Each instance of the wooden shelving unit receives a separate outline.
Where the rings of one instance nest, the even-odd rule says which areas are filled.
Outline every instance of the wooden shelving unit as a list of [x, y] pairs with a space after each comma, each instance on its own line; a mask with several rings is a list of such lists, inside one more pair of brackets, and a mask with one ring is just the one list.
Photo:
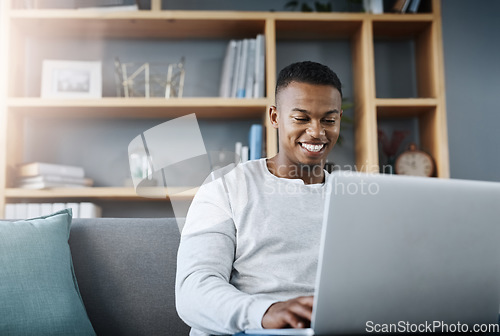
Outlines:
[[[96, 187], [92, 188], [57, 188], [42, 190], [30, 190], [19, 188], [7, 188], [5, 197], [14, 200], [42, 201], [64, 199], [96, 199], [117, 200], [128, 201], [126, 200], [137, 201], [148, 201], [157, 200], [162, 201], [167, 200], [171, 197], [166, 194], [162, 196], [162, 189], [158, 188], [151, 188], [151, 193], [156, 198], [145, 198], [137, 195], [135, 189], [131, 187]], [[191, 189], [187, 191], [180, 190], [179, 188], [172, 188], [170, 191], [175, 199], [189, 199], [193, 197], [197, 189]]]
[[52, 117], [67, 118], [171, 118], [193, 113], [199, 118], [207, 118], [220, 119], [231, 118], [235, 119], [242, 118], [259, 118], [269, 102], [265, 98], [246, 100], [233, 98], [229, 99], [221, 98], [192, 98], [172, 99], [152, 98], [148, 99], [138, 98], [110, 98], [78, 100], [71, 100], [31, 98], [10, 98], [7, 103], [9, 110], [15, 115], [25, 117], [42, 118]]
[[433, 98], [410, 98], [408, 99], [376, 99], [375, 101], [377, 112], [377, 117], [379, 118], [418, 117], [423, 114], [427, 113], [436, 109], [437, 105], [437, 99]]
[[[45, 199], [86, 199], [139, 200], [132, 189], [119, 187], [78, 189], [27, 190], [14, 188], [15, 168], [21, 161], [24, 148], [23, 119], [31, 118], [171, 118], [196, 112], [198, 118], [214, 118], [222, 122], [226, 119], [262, 118], [266, 128], [266, 147], [268, 157], [277, 153], [277, 135], [266, 119], [268, 107], [274, 103], [274, 88], [276, 80], [276, 40], [348, 38], [351, 42], [354, 90], [356, 166], [362, 171], [378, 172], [377, 120], [390, 118], [417, 117], [419, 121], [421, 146], [435, 158], [438, 177], [449, 178], [449, 167], [441, 27], [440, 0], [423, 0], [430, 12], [415, 14], [313, 13], [214, 11], [173, 11], [161, 9], [161, 0], [152, 0], [152, 10], [133, 12], [107, 13], [61, 9], [39, 10], [16, 9], [11, 7], [12, 1], [2, 1], [2, 28], [1, 45], [4, 57], [0, 59], [0, 84], [0, 219], [4, 214], [4, 203]], [[53, 38], [98, 39], [105, 40], [109, 38], [174, 40], [197, 39], [235, 39], [253, 37], [260, 33], [266, 36], [266, 98], [256, 99], [190, 98], [170, 99], [146, 99], [104, 98], [97, 100], [50, 100], [26, 96], [23, 88], [26, 68], [23, 62], [27, 39]], [[377, 98], [375, 84], [374, 42], [378, 38], [415, 40], [418, 98]], [[194, 196], [192, 192], [183, 195], [187, 198]]]

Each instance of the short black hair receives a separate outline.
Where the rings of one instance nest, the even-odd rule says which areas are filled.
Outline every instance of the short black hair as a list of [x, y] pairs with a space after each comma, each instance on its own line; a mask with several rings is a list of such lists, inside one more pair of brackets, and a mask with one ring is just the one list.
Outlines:
[[278, 76], [275, 92], [276, 96], [281, 89], [285, 88], [292, 82], [298, 82], [317, 85], [327, 85], [332, 86], [337, 89], [342, 97], [342, 85], [340, 80], [334, 71], [332, 71], [329, 67], [319, 63], [310, 61], [303, 61], [290, 64], [281, 70]]

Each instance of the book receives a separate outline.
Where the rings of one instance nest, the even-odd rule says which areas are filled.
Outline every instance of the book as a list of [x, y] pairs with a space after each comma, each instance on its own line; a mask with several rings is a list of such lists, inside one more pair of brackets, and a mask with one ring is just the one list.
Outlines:
[[83, 178], [85, 174], [83, 167], [66, 165], [48, 163], [38, 162], [31, 162], [33, 163], [28, 163], [18, 166], [18, 176], [23, 177], [42, 175], [57, 175], [70, 177]]
[[384, 7], [383, 0], [369, 0], [370, 2], [370, 12], [374, 14], [383, 14], [384, 12]]
[[42, 217], [43, 216], [49, 215], [53, 213], [52, 207], [52, 203], [41, 203], [40, 207], [40, 211]]
[[82, 202], [78, 205], [80, 205], [80, 218], [97, 218], [102, 216], [102, 208], [93, 203], [89, 202]]
[[245, 96], [246, 78], [248, 62], [247, 59], [248, 59], [249, 39], [244, 39], [242, 42], [242, 46], [240, 54], [240, 66], [238, 70], [237, 79], [236, 98], [244, 98]]
[[219, 93], [220, 97], [228, 98], [231, 97], [231, 91], [234, 75], [236, 63], [237, 41], [232, 39], [228, 44], [226, 51], [225, 57], [223, 62], [223, 66], [222, 75]]
[[40, 181], [42, 182], [24, 183], [18, 185], [19, 188], [30, 189], [41, 189], [60, 188], [88, 188], [88, 186], [80, 184], [68, 183], [54, 182]]
[[249, 159], [249, 147], [247, 146], [242, 146], [241, 153], [241, 161], [242, 163], [248, 161]]
[[40, 217], [41, 215], [41, 204], [39, 203], [28, 203], [27, 206], [27, 218], [33, 218]]
[[44, 184], [57, 186], [58, 185], [63, 186], [69, 184], [73, 185], [88, 186], [88, 187], [93, 185], [93, 180], [89, 178], [83, 178], [66, 176], [56, 175], [38, 175], [36, 176], [25, 177], [19, 179], [18, 182], [19, 187], [29, 186], [44, 185]]
[[241, 64], [241, 51], [243, 42], [239, 39], [236, 43], [236, 48], [235, 55], [236, 53], [235, 59], [235, 63], [232, 82], [231, 85], [231, 96], [229, 97], [236, 97], [237, 93], [237, 89], [239, 77], [240, 68]]
[[245, 91], [245, 98], [253, 98], [253, 93], [255, 78], [255, 61], [256, 57], [255, 53], [256, 47], [256, 39], [250, 39], [248, 47], [247, 64], [246, 80]]
[[240, 142], [236, 142], [235, 145], [235, 163], [237, 163], [241, 162], [242, 150], [242, 143]]
[[71, 202], [69, 203], [7, 203], [5, 206], [5, 219], [26, 219], [49, 215], [58, 211], [68, 208], [72, 209], [73, 218], [94, 218], [101, 217], [102, 213], [102, 208], [91, 202]]
[[219, 89], [219, 96], [227, 98], [229, 97], [236, 98], [253, 98], [264, 97], [265, 85], [265, 38], [263, 34], [259, 34], [255, 39], [231, 40], [228, 44], [224, 58], [221, 77], [221, 81]]
[[62, 210], [66, 209], [66, 207], [65, 203], [53, 203], [52, 206], [52, 212], [54, 213], [59, 211]]
[[255, 60], [255, 77], [254, 86], [255, 84], [254, 91], [254, 98], [261, 98], [265, 96], [265, 37], [262, 33], [256, 36]]
[[4, 218], [7, 219], [17, 219], [16, 217], [15, 204], [13, 203], [6, 203], [5, 206], [5, 211]]
[[412, 0], [406, 0], [404, 3], [401, 13], [405, 13], [406, 12], [411, 1]]
[[411, 0], [411, 2], [408, 8], [408, 12], [411, 13], [417, 13], [421, 0]]
[[53, 203], [7, 203], [5, 206], [5, 219], [23, 219], [34, 218], [49, 215], [65, 208], [67, 204], [61, 203], [57, 203], [62, 206], [57, 206], [53, 209]]
[[249, 136], [249, 160], [253, 160], [260, 159], [262, 156], [262, 140], [263, 135], [262, 134], [263, 130], [262, 125], [258, 124], [253, 124], [250, 129]]
[[16, 203], [14, 206], [14, 214], [15, 218], [13, 219], [26, 219], [27, 217], [27, 204], [25, 203]]
[[[128, 1], [126, 0], [72, 0], [68, 2], [70, 2], [74, 4], [72, 5], [76, 8], [83, 7], [88, 7], [93, 6], [97, 7], [108, 6], [121, 6], [126, 5], [125, 2], [139, 3], [139, 1], [133, 0]], [[51, 0], [52, 3], [55, 0]], [[62, 0], [58, 0], [59, 3]]]
[[138, 11], [139, 9], [138, 4], [133, 4], [135, 5], [126, 5], [108, 6], [88, 7], [79, 7], [76, 9], [83, 11], [91, 11], [106, 12], [110, 12], [131, 11]]
[[72, 209], [72, 218], [80, 218], [80, 207], [79, 203], [70, 202], [65, 204], [65, 208]]
[[392, 8], [392, 11], [398, 13], [405, 13], [407, 9], [410, 2], [410, 0], [396, 0]]
[[363, 0], [362, 3], [363, 4], [363, 8], [364, 12], [369, 13], [371, 13], [371, 0]]
[[384, 10], [383, 0], [363, 0], [363, 8], [366, 13], [379, 14], [383, 14]]

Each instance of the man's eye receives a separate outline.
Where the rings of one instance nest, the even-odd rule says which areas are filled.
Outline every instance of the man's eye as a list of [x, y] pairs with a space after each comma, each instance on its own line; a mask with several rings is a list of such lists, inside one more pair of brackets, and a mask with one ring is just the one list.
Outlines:
[[334, 119], [325, 119], [324, 121], [328, 123], [334, 123], [337, 121]]
[[303, 122], [309, 120], [306, 118], [300, 118], [296, 117], [294, 118], [296, 121], [300, 121]]

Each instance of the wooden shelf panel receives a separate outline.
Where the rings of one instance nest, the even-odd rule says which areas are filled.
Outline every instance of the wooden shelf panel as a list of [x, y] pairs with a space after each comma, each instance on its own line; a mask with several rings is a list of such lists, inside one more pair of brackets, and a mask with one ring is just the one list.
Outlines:
[[304, 19], [300, 20], [290, 19], [280, 19], [276, 21], [276, 35], [278, 39], [287, 39], [291, 40], [304, 39], [320, 39], [343, 38], [347, 38], [353, 35], [358, 30], [362, 23], [362, 19], [333, 21], [329, 20], [308, 20]]
[[288, 39], [292, 40], [303, 39], [319, 39], [346, 38], [352, 36], [360, 27], [363, 21], [369, 17], [360, 13], [295, 13], [279, 12], [272, 15], [275, 20], [276, 30], [276, 35], [277, 39]]
[[109, 13], [105, 12], [53, 9], [51, 10], [12, 10], [10, 16], [14, 25], [27, 35], [32, 36], [106, 38], [176, 38], [180, 39], [191, 38], [238, 38], [251, 37], [264, 32], [266, 19], [276, 20], [278, 38], [326, 38], [351, 36], [364, 20], [373, 20], [375, 35], [406, 35], [420, 31], [434, 19], [433, 14], [414, 14], [410, 15], [392, 14], [372, 15], [361, 13], [306, 13], [272, 12], [214, 11], [151, 11], [121, 12]]
[[275, 17], [276, 25], [277, 37], [281, 39], [318, 39], [341, 38], [351, 37], [360, 29], [363, 22], [368, 21], [373, 22], [375, 36], [389, 36], [394, 37], [407, 36], [411, 36], [421, 31], [433, 21], [433, 15], [429, 14], [416, 14], [412, 15], [390, 14], [374, 15], [354, 13], [309, 13], [292, 14], [288, 13], [276, 13]]
[[384, 14], [380, 18], [376, 17], [373, 18], [373, 34], [375, 38], [414, 38], [429, 28], [433, 21], [433, 15], [427, 14], [406, 15], [398, 14]]
[[[137, 195], [134, 188], [122, 187], [94, 187], [92, 188], [58, 188], [38, 190], [32, 190], [20, 188], [7, 188], [5, 191], [5, 196], [8, 201], [33, 201], [56, 200], [60, 199], [103, 200], [151, 201], [156, 200], [163, 201], [168, 199], [166, 194], [164, 198], [148, 198]], [[177, 193], [173, 187], [173, 193], [176, 200], [189, 200], [193, 198], [197, 189], [192, 189], [182, 193]], [[151, 191], [156, 193], [161, 192], [161, 187]]]
[[265, 98], [256, 99], [218, 98], [184, 98], [174, 99], [152, 98], [111, 98], [76, 100], [30, 98], [10, 98], [8, 102], [9, 111], [23, 116], [47, 118], [51, 117], [70, 118], [169, 118], [195, 113], [198, 118], [232, 119], [247, 118], [260, 118], [266, 111], [269, 101]]
[[396, 118], [413, 117], [418, 116], [436, 109], [439, 100], [432, 98], [415, 98], [401, 99], [397, 99], [375, 99], [375, 102], [378, 118]]
[[10, 15], [13, 24], [19, 28], [24, 34], [31, 36], [102, 38], [171, 38], [175, 39], [196, 38], [238, 38], [251, 37], [264, 32], [265, 18], [257, 13], [202, 11], [147, 11], [104, 13], [92, 11], [64, 10], [13, 10]]

